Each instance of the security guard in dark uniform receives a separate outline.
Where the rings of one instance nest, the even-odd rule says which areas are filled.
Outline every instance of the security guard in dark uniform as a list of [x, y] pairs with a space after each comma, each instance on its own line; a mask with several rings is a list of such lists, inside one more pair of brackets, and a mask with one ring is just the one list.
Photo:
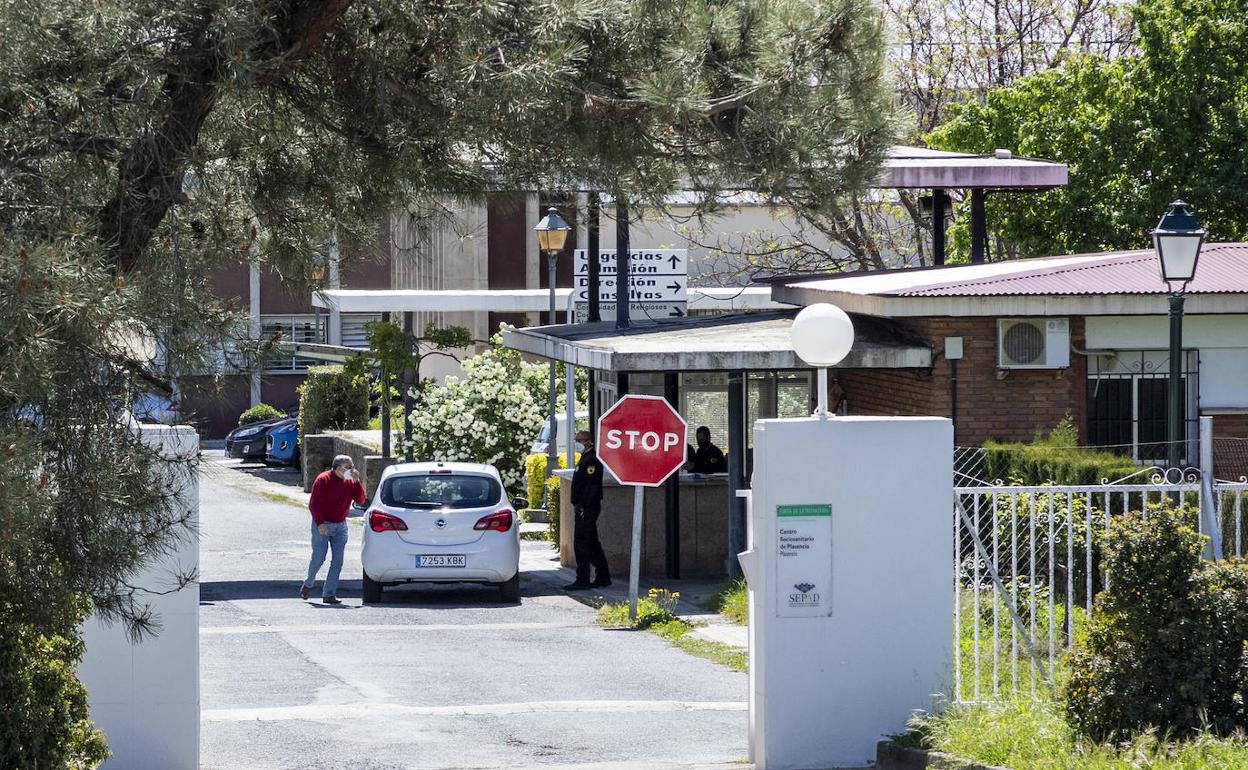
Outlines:
[[[581, 455], [571, 482], [571, 500], [575, 513], [575, 523], [573, 541], [576, 566], [576, 581], [564, 587], [568, 591], [611, 586], [607, 561], [597, 533], [597, 520], [601, 510], [603, 466], [596, 456], [590, 432], [581, 431], [576, 434], [576, 441], [581, 444]], [[590, 566], [594, 568], [594, 580], [590, 582]]]

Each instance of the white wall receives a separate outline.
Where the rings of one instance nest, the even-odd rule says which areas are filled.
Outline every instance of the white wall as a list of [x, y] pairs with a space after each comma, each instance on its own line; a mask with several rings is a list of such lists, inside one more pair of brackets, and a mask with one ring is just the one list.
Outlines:
[[[78, 673], [88, 690], [92, 721], [105, 733], [113, 757], [103, 767], [107, 770], [193, 770], [199, 766], [200, 691], [199, 686], [199, 587], [198, 580], [170, 595], [148, 597], [163, 626], [158, 636], [132, 645], [119, 625], [107, 626], [92, 617], [84, 626], [85, 654]], [[199, 542], [194, 527], [183, 533], [175, 552], [134, 579], [134, 584], [153, 590], [167, 589], [170, 574], [198, 570]], [[169, 457], [192, 458], [199, 452], [198, 436], [190, 426], [143, 426], [143, 439]], [[196, 526], [198, 518], [198, 480], [193, 470], [173, 480], [180, 491], [177, 504], [191, 512]]]
[[[934, 708], [936, 694], [949, 692], [952, 679], [952, 425], [947, 418], [842, 417], [830, 419], [762, 420], [755, 423], [755, 464], [750, 512], [751, 555], [745, 560], [750, 602], [750, 687], [752, 759], [759, 770], [867, 766], [874, 758], [875, 743], [887, 734], [901, 732], [913, 710]], [[812, 590], [831, 592], [830, 612], [796, 618], [790, 597], [798, 570], [778, 568], [778, 528], [793, 521], [777, 517], [777, 505], [831, 504], [830, 589], [826, 569], [820, 578], [817, 561], [798, 582], [816, 583]]]
[[[1248, 315], [1195, 315], [1183, 317], [1183, 348], [1199, 349], [1200, 409], [1218, 411], [1248, 409]], [[1089, 350], [1169, 350], [1169, 322], [1166, 316], [1106, 316], [1086, 318], [1086, 345]]]

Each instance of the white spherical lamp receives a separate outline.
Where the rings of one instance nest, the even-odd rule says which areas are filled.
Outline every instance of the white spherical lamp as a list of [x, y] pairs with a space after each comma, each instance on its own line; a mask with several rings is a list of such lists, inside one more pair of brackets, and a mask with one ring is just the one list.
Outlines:
[[819, 303], [807, 307], [798, 313], [791, 327], [790, 340], [794, 351], [804, 362], [818, 368], [818, 405], [816, 413], [821, 417], [827, 418], [827, 368], [841, 362], [852, 349], [854, 338], [853, 322], [840, 307], [825, 303]]

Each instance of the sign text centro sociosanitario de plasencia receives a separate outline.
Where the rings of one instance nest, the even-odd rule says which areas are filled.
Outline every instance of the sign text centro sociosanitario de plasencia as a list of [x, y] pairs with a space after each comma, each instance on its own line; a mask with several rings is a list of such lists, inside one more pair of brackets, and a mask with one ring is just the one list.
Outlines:
[[832, 610], [832, 552], [831, 548], [832, 512], [830, 504], [777, 505], [776, 607], [778, 617], [830, 617]]

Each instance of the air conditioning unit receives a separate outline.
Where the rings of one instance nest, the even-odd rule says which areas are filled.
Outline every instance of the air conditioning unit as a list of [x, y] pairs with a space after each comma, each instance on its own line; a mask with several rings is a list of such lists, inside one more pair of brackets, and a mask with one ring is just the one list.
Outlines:
[[1003, 369], [1058, 369], [1068, 367], [1070, 346], [1069, 321], [1064, 318], [1035, 318], [1031, 319], [998, 319], [998, 366]]

